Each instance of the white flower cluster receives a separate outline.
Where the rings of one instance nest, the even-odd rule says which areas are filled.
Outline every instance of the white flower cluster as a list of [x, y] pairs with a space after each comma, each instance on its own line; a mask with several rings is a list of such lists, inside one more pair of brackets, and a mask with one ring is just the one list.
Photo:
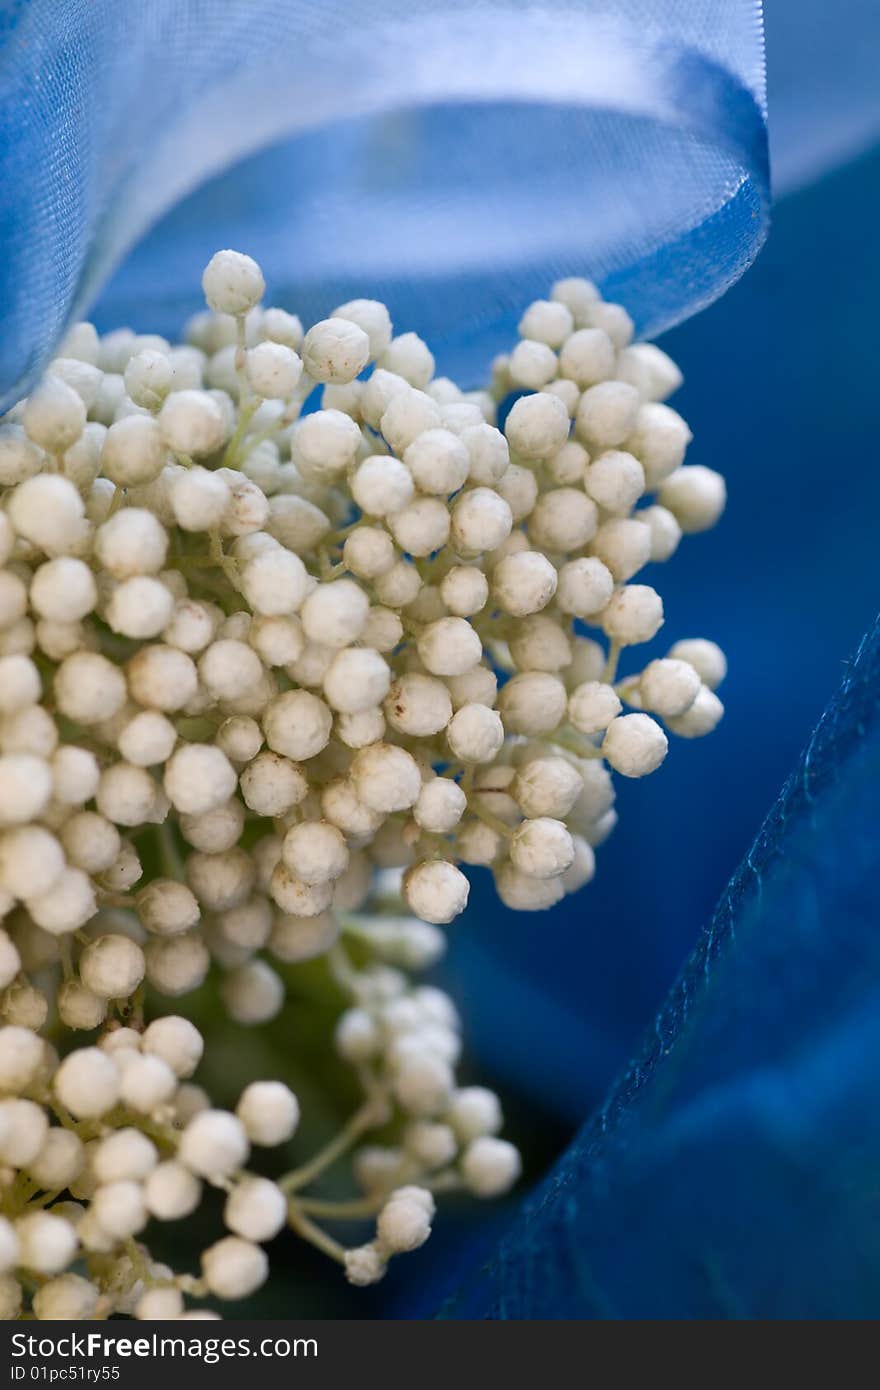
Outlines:
[[[173, 1062], [143, 1050], [143, 986], [177, 999], [200, 987], [215, 963], [226, 1012], [240, 1024], [261, 1025], [284, 1006], [286, 969], [320, 955], [352, 1004], [339, 1020], [335, 1046], [357, 1071], [367, 1096], [343, 1147], [393, 1112], [404, 1125], [399, 1145], [360, 1152], [361, 1215], [379, 1214], [374, 1242], [346, 1253], [311, 1220], [323, 1207], [290, 1175], [282, 1218], [345, 1265], [353, 1283], [372, 1282], [391, 1254], [415, 1247], [430, 1229], [434, 1191], [458, 1185], [484, 1197], [506, 1190], [518, 1173], [517, 1151], [496, 1136], [501, 1117], [491, 1092], [455, 1088], [458, 1031], [449, 1000], [405, 975], [434, 963], [469, 894], [461, 864], [491, 868], [502, 901], [516, 910], [545, 909], [592, 878], [594, 850], [615, 824], [611, 772], [640, 777], [663, 762], [669, 731], [688, 738], [708, 733], [720, 719], [724, 656], [712, 642], [691, 638], [623, 679], [616, 670], [622, 649], [652, 640], [664, 620], [660, 595], [633, 579], [648, 562], [669, 559], [683, 534], [712, 527], [725, 505], [720, 475], [683, 462], [691, 431], [665, 400], [682, 378], [659, 348], [633, 342], [630, 318], [583, 280], [562, 281], [524, 313], [516, 350], [496, 362], [490, 391], [465, 391], [435, 373], [431, 350], [412, 332], [395, 336], [384, 305], [354, 300], [305, 332], [295, 314], [260, 306], [264, 277], [249, 256], [221, 250], [202, 277], [209, 310], [190, 323], [186, 343], [76, 324], [40, 385], [0, 423], [0, 921], [0, 1012], [13, 1053], [20, 1034], [40, 1047], [28, 1081], [1, 1088], [41, 1132], [26, 1160], [12, 1141], [6, 1187], [18, 1223], [68, 1219], [43, 1208], [70, 1184], [40, 1181], [43, 1143], [74, 1153], [75, 1128], [46, 1128], [46, 1093], [79, 1124], [64, 1078], [80, 1075], [113, 1100], [87, 1117], [86, 1149], [134, 1129], [162, 1171], [177, 1140], [166, 1122], [188, 1085]], [[64, 1261], [42, 1270], [21, 1235], [8, 1234], [5, 1268], [55, 1274], [83, 1252], [110, 1260], [148, 1217], [152, 1165], [118, 1177], [120, 1198], [91, 1196]], [[205, 1255], [204, 1286], [215, 1293], [254, 1286], [265, 1257], [241, 1249], [257, 1226], [229, 1221], [233, 1234]], [[57, 1023], [70, 1030], [107, 1029], [99, 1046], [73, 1052], [55, 1072], [38, 1032]], [[245, 1124], [225, 1116], [242, 1149], [227, 1173], [201, 1173], [183, 1154], [181, 1173], [231, 1182], [246, 1155]], [[51, 1281], [85, 1296], [76, 1273]], [[497, 406], [519, 392], [501, 430]]]
[[[298, 1099], [280, 1082], [254, 1082], [244, 1090], [235, 1113], [213, 1109], [203, 1089], [188, 1082], [203, 1053], [203, 1038], [183, 1017], [164, 1016], [140, 1032], [123, 1026], [105, 1033], [97, 1046], [76, 1048], [59, 1063], [56, 1051], [33, 1031], [9, 1024], [0, 1030], [0, 1160], [4, 1164], [3, 1214], [0, 1218], [0, 1316], [9, 1319], [21, 1314], [25, 1289], [30, 1291], [32, 1312], [39, 1319], [87, 1319], [125, 1313], [147, 1319], [206, 1315], [184, 1312], [183, 1293], [227, 1299], [242, 1298], [263, 1284], [269, 1266], [260, 1242], [272, 1239], [287, 1222], [287, 1200], [279, 1184], [244, 1170], [251, 1144], [271, 1147], [285, 1143], [298, 1127]], [[154, 1260], [136, 1239], [151, 1218], [161, 1221], [184, 1220], [199, 1206], [204, 1183], [227, 1192], [223, 1218], [230, 1233], [202, 1253], [200, 1279], [178, 1274]]]

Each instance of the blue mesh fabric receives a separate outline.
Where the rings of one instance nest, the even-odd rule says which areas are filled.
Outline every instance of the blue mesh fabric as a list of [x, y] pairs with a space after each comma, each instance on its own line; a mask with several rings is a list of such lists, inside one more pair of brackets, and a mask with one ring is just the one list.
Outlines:
[[[175, 328], [191, 301], [206, 254], [216, 248], [217, 228], [261, 259], [274, 295], [313, 316], [355, 290], [387, 299], [396, 318], [438, 341], [443, 365], [477, 374], [508, 335], [521, 306], [561, 273], [588, 273], [602, 280], [651, 332], [678, 320], [725, 289], [752, 259], [764, 234], [768, 194], [762, 38], [758, 0], [570, 0], [537, 6], [528, 0], [443, 0], [440, 5], [378, 0], [368, 7], [354, 0], [143, 0], [135, 9], [116, 0], [31, 0], [3, 10], [0, 70], [0, 294], [4, 323], [0, 355], [0, 407], [20, 396], [72, 315], [83, 310], [109, 272], [153, 222], [182, 198], [183, 206], [141, 249], [115, 287], [110, 306], [146, 327]], [[243, 159], [235, 170], [186, 200], [210, 176]]]

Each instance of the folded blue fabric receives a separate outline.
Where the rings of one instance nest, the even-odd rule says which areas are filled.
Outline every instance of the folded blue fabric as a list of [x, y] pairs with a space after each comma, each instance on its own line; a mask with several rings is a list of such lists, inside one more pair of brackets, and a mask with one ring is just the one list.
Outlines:
[[880, 945], [877, 934], [877, 833], [880, 810], [880, 629], [877, 624], [864, 642], [663, 1010], [645, 1047], [477, 1277], [447, 1305], [454, 1317], [779, 1318], [877, 1317], [880, 1297], [880, 1243], [875, 1215], [880, 1152]]
[[442, 366], [478, 373], [507, 338], [523, 306], [560, 274], [589, 273], [602, 280], [650, 332], [680, 319], [724, 290], [752, 260], [764, 234], [769, 196], [759, 0], [568, 0], [537, 6], [529, 0], [377, 0], [367, 8], [355, 0], [144, 0], [135, 7], [117, 0], [21, 0], [0, 12], [0, 188], [0, 304], [5, 325], [0, 351], [0, 410], [20, 396], [42, 366], [68, 320], [87, 306], [113, 266], [158, 217], [211, 175], [259, 149], [266, 151], [187, 201], [130, 262], [107, 303], [143, 328], [173, 331], [191, 308], [202, 265], [217, 246], [218, 228], [262, 261], [273, 295], [312, 318], [354, 292], [386, 298], [396, 319], [440, 345]]

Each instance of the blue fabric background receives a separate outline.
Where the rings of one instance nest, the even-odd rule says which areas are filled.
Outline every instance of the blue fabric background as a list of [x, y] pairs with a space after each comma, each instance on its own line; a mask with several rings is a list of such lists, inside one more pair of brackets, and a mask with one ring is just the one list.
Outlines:
[[[880, 277], [867, 229], [880, 211], [880, 159], [870, 157], [810, 187], [813, 177], [873, 143], [880, 120], [873, 63], [880, 17], [872, 0], [775, 0], [768, 17], [771, 143], [780, 188], [802, 190], [777, 208], [774, 233], [753, 271], [726, 297], [664, 339], [687, 374], [680, 406], [696, 431], [693, 456], [727, 473], [732, 501], [719, 531], [690, 540], [655, 580], [666, 598], [666, 636], [713, 635], [730, 653], [726, 719], [711, 740], [677, 744], [656, 777], [620, 788], [621, 825], [600, 853], [596, 884], [546, 918], [507, 914], [478, 882], [474, 907], [455, 931], [447, 975], [464, 1004], [476, 1062], [515, 1100], [513, 1125], [561, 1134], [596, 1113], [523, 1215], [490, 1216], [475, 1235], [471, 1212], [383, 1287], [372, 1307], [395, 1317], [446, 1310], [457, 1316], [876, 1316], [879, 1269], [876, 998], [877, 636], [847, 665], [878, 608], [875, 342]], [[406, 73], [394, 46], [373, 53], [381, 94], [368, 83], [351, 109], [357, 48], [328, 49], [323, 21], [347, 37], [344, 1], [320, 9], [291, 1], [148, 0], [137, 12], [109, 0], [0, 3], [0, 399], [12, 401], [133, 239], [204, 176], [264, 143], [270, 146], [179, 202], [121, 265], [96, 308], [99, 322], [171, 330], [194, 306], [199, 269], [217, 244], [239, 244], [266, 261], [271, 288], [312, 314], [355, 287], [389, 296], [400, 324], [432, 332], [444, 368], [473, 374], [510, 332], [520, 305], [558, 273], [599, 273], [648, 328], [674, 323], [730, 285], [761, 245], [767, 202], [763, 72], [756, 5], [736, 0], [620, 0], [545, 7], [531, 46], [503, 41], [524, 19], [517, 4], [454, 4], [460, 24], [485, 23], [454, 93], [443, 89], [443, 64]], [[604, 36], [602, 51], [633, 59], [611, 109], [595, 63], [563, 64], [574, 24], [602, 7], [637, 23], [660, 14], [668, 28]], [[491, 68], [495, 103], [476, 102], [474, 82]], [[695, 943], [701, 943], [666, 1004], [662, 1000]], [[753, 846], [755, 833], [793, 766], [795, 770]], [[413, 6], [372, 6], [399, 22]], [[229, 121], [218, 121], [217, 87], [228, 95]], [[265, 95], [238, 79], [252, 67]]]

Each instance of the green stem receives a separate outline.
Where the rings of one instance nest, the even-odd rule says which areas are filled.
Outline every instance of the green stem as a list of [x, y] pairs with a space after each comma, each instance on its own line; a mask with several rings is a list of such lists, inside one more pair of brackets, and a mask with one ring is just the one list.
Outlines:
[[288, 1204], [288, 1222], [292, 1229], [314, 1246], [339, 1264], [345, 1264], [345, 1249], [340, 1243], [331, 1237], [312, 1221], [301, 1209], [298, 1203], [292, 1200]]
[[616, 641], [611, 641], [610, 643], [605, 667], [602, 674], [601, 679], [604, 683], [613, 683], [615, 679], [621, 651], [621, 644]]
[[383, 1122], [384, 1118], [375, 1099], [371, 1097], [361, 1105], [335, 1137], [306, 1163], [282, 1177], [278, 1185], [287, 1193], [293, 1193], [306, 1186], [329, 1167], [351, 1147], [363, 1133]]

